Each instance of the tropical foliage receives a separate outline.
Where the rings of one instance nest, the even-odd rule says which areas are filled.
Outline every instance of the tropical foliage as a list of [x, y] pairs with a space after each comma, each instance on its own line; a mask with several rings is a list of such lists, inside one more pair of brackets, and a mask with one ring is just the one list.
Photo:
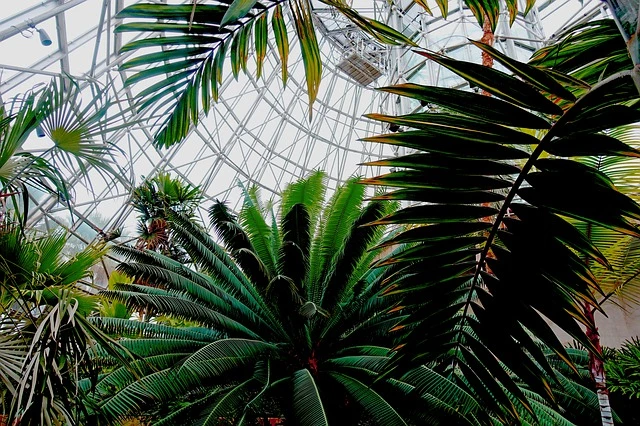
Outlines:
[[78, 383], [80, 376], [93, 377], [97, 370], [87, 353], [99, 345], [116, 360], [123, 361], [122, 353], [112, 349], [112, 341], [85, 319], [96, 307], [96, 299], [79, 290], [75, 285], [91, 279], [90, 268], [97, 263], [104, 252], [104, 247], [91, 246], [71, 257], [63, 256], [66, 238], [63, 232], [41, 237], [25, 236], [20, 228], [6, 223], [0, 231], [0, 393], [2, 397], [2, 414], [8, 416], [7, 424], [40, 425], [75, 424], [86, 409]]
[[621, 348], [614, 349], [610, 349], [607, 354], [607, 358], [605, 366], [611, 391], [625, 395], [635, 399], [640, 398], [640, 339], [636, 338], [626, 341]]
[[[575, 25], [567, 29], [559, 35], [559, 41], [535, 53], [529, 63], [554, 72], [558, 71], [592, 84], [634, 67], [629, 54], [630, 45], [626, 45], [618, 27], [613, 19], [609, 19]], [[632, 236], [621, 236], [616, 232], [591, 223], [572, 220], [573, 225], [580, 229], [587, 238], [598, 247], [609, 261], [610, 268], [586, 260], [604, 291], [603, 295], [594, 294], [595, 298], [602, 304], [609, 300], [637, 303], [639, 291], [638, 283], [638, 239]], [[578, 157], [576, 160], [604, 174], [618, 190], [638, 201], [637, 187], [638, 177], [637, 125], [630, 125], [607, 130], [605, 134], [625, 143], [633, 148], [623, 157], [601, 155]], [[609, 393], [607, 389], [605, 367], [601, 359], [602, 351], [598, 329], [594, 326], [587, 328], [587, 335], [597, 351], [590, 355], [589, 366], [601, 400], [603, 419], [609, 418], [608, 407]], [[584, 301], [584, 312], [593, 323], [596, 307]], [[608, 3], [613, 11], [622, 5]]]
[[[104, 331], [128, 337], [119, 343], [144, 359], [136, 362], [145, 374], [140, 380], [122, 367], [99, 378], [94, 395], [95, 415], [114, 421], [143, 413], [153, 424], [220, 424], [223, 420], [235, 424], [254, 424], [255, 418], [282, 417], [292, 424], [307, 425], [350, 424], [404, 425], [409, 424], [489, 424], [504, 418], [500, 405], [483, 406], [463, 373], [433, 363], [390, 376], [383, 375], [393, 359], [391, 348], [398, 344], [398, 323], [409, 316], [412, 310], [399, 304], [401, 295], [393, 295], [391, 282], [401, 267], [391, 266], [371, 269], [369, 264], [390, 250], [385, 246], [376, 247], [382, 236], [383, 228], [369, 225], [394, 211], [396, 204], [379, 200], [363, 204], [364, 188], [353, 179], [337, 190], [323, 209], [323, 174], [317, 173], [288, 187], [283, 194], [278, 215], [268, 214], [254, 189], [246, 190], [244, 206], [237, 217], [218, 201], [210, 209], [211, 223], [224, 248], [179, 213], [171, 216], [176, 236], [190, 254], [197, 272], [156, 252], [118, 246], [113, 249], [130, 260], [120, 265], [118, 270], [145, 282], [154, 282], [154, 288], [126, 283], [103, 295], [109, 299], [119, 301], [132, 308], [151, 307], [161, 314], [194, 322], [190, 328], [109, 318], [95, 319]], [[520, 417], [534, 424], [571, 424], [568, 419], [597, 418], [597, 399], [564, 364], [547, 377], [557, 390], [558, 405], [554, 406], [509, 374], [530, 400], [531, 413], [519, 404], [516, 409]], [[574, 406], [582, 408], [577, 414], [570, 410]], [[555, 383], [551, 376], [563, 379]]]
[[146, 180], [132, 191], [131, 204], [138, 215], [138, 239], [136, 247], [156, 251], [184, 263], [188, 263], [188, 255], [177, 245], [173, 241], [167, 221], [170, 213], [178, 213], [192, 220], [196, 218], [195, 213], [203, 197], [200, 189], [189, 184], [178, 178], [173, 178], [167, 173], [161, 173], [151, 178]]
[[[28, 187], [59, 195], [62, 201], [68, 202], [72, 197], [62, 174], [64, 170], [75, 168], [85, 174], [89, 165], [114, 177], [117, 176], [109, 164], [109, 156], [113, 150], [111, 145], [92, 141], [117, 117], [105, 118], [109, 104], [102, 90], [96, 88], [95, 95], [87, 105], [83, 106], [79, 88], [76, 83], [68, 79], [54, 80], [45, 88], [28, 93], [20, 98], [14, 99], [0, 106], [0, 183], [2, 187], [0, 194], [1, 200], [21, 194], [24, 202], [15, 204], [23, 205], [23, 213], [26, 218], [28, 211]], [[36, 129], [53, 142], [52, 146], [42, 153], [31, 153], [24, 145]]]
[[387, 313], [394, 305], [393, 297], [382, 302], [377, 296], [385, 273], [367, 268], [380, 251], [371, 249], [382, 235], [382, 227], [362, 227], [392, 211], [393, 203], [374, 202], [363, 205], [364, 187], [352, 179], [335, 193], [323, 210], [324, 175], [317, 173], [288, 187], [281, 200], [279, 216], [265, 210], [255, 189], [247, 189], [242, 210], [237, 217], [220, 201], [210, 208], [210, 221], [225, 248], [215, 243], [214, 239], [179, 213], [171, 216], [176, 238], [188, 252], [198, 272], [153, 251], [119, 247], [113, 249], [131, 260], [118, 269], [137, 279], [154, 282], [155, 288], [123, 283], [117, 291], [103, 292], [106, 297], [136, 308], [150, 306], [158, 313], [197, 322], [201, 326], [188, 328], [102, 318], [98, 322], [105, 331], [140, 337], [120, 342], [144, 359], [148, 374], [139, 381], [119, 368], [98, 382], [96, 400], [100, 414], [113, 419], [122, 418], [165, 401], [175, 401], [186, 395], [182, 409], [165, 413], [161, 424], [183, 423], [186, 418], [216, 425], [220, 418], [253, 421], [276, 400], [276, 408], [267, 414], [297, 419], [300, 424], [321, 424], [331, 418], [347, 418], [363, 411], [386, 420], [388, 424], [403, 424], [402, 419], [384, 395], [369, 387], [371, 377], [385, 363], [393, 338], [387, 332], [401, 317], [400, 309]]
[[[536, 52], [531, 59], [530, 64], [547, 69], [567, 74], [591, 84], [633, 67], [627, 48], [614, 21], [609, 19], [575, 25], [558, 35], [559, 41]], [[613, 296], [621, 296], [628, 302], [638, 303], [640, 299], [639, 263], [638, 240], [631, 236], [623, 236], [612, 230], [588, 223], [573, 221], [574, 225], [578, 227], [605, 255], [613, 268], [607, 269], [596, 263], [591, 265], [594, 272], [606, 295], [599, 301], [603, 302]], [[640, 132], [637, 124], [606, 130], [605, 135], [615, 138], [630, 147], [625, 156], [609, 156], [605, 155], [587, 156], [576, 157], [575, 160], [595, 169], [606, 175], [618, 190], [638, 201], [637, 185], [640, 181], [638, 163], [640, 155], [638, 140]]]
[[[633, 65], [626, 45], [613, 19], [604, 19], [579, 24], [568, 28], [556, 36], [556, 42], [536, 51], [530, 59], [529, 64], [572, 76], [591, 85], [616, 73], [631, 69]], [[561, 80], [566, 77], [560, 74], [554, 75]], [[577, 81], [570, 82], [565, 80], [566, 84], [576, 84]]]
[[[256, 75], [259, 80], [270, 44], [268, 40], [273, 37], [282, 69], [282, 81], [286, 84], [288, 74], [287, 67], [289, 51], [288, 14], [300, 44], [306, 76], [310, 115], [319, 87], [322, 71], [321, 59], [312, 16], [313, 5], [310, 0], [278, 0], [266, 1], [244, 0], [224, 1], [212, 0], [203, 3], [177, 4], [140, 3], [127, 7], [118, 14], [118, 18], [132, 20], [118, 26], [115, 32], [130, 32], [151, 35], [160, 33], [159, 37], [138, 38], [122, 47], [123, 53], [149, 48], [153, 52], [136, 55], [122, 64], [121, 70], [137, 70], [126, 81], [126, 86], [133, 86], [143, 81], [148, 82], [138, 95], [139, 107], [157, 118], [158, 131], [154, 138], [158, 146], [167, 147], [179, 142], [186, 136], [191, 125], [198, 123], [201, 111], [207, 113], [218, 97], [223, 75], [223, 67], [227, 53], [230, 58], [232, 73], [237, 78], [241, 70], [247, 72], [250, 51], [255, 53]], [[320, 0], [328, 7], [332, 7], [351, 21], [356, 26], [380, 42], [390, 44], [413, 44], [410, 38], [383, 23], [362, 15], [350, 6], [351, 2], [344, 0]], [[464, 0], [480, 23], [487, 19], [495, 29], [501, 9], [501, 1]], [[518, 12], [518, 1], [506, 1], [511, 24]], [[449, 9], [448, 0], [437, 1], [442, 16], [446, 17]], [[415, 3], [431, 13], [426, 1], [416, 0]], [[526, 0], [525, 15], [535, 2]]]
[[611, 267], [598, 248], [565, 218], [570, 218], [638, 238], [639, 206], [617, 190], [606, 175], [591, 166], [573, 160], [578, 156], [637, 156], [637, 151], [602, 131], [637, 121], [640, 117], [633, 106], [639, 97], [634, 81], [634, 71], [621, 72], [592, 86], [572, 77], [514, 61], [486, 45], [474, 43], [516, 76], [427, 52], [422, 54], [494, 96], [489, 97], [457, 90], [407, 84], [390, 87], [381, 90], [437, 105], [441, 111], [395, 117], [371, 113], [370, 118], [402, 126], [401, 132], [368, 138], [372, 142], [399, 145], [417, 151], [411, 155], [372, 163], [404, 169], [364, 181], [369, 184], [401, 188], [376, 198], [422, 203], [405, 208], [375, 223], [420, 225], [389, 240], [388, 244], [414, 242], [418, 245], [389, 256], [382, 263], [404, 266], [395, 276], [393, 292], [404, 297], [404, 302], [416, 310], [404, 322], [406, 344], [393, 359], [397, 367], [434, 362], [463, 371], [465, 378], [488, 405], [493, 399], [504, 402], [506, 422], [518, 415], [508, 397], [494, 382], [497, 378], [525, 407], [529, 404], [504, 370], [512, 371], [534, 390], [553, 399], [548, 380], [542, 372], [549, 370], [548, 358], [533, 344], [529, 332], [536, 336], [557, 356], [569, 362], [566, 351], [544, 318], [550, 320], [588, 348], [594, 349], [578, 324], [593, 328], [592, 320], [582, 311], [585, 303], [600, 309], [594, 294], [603, 293], [586, 260]]

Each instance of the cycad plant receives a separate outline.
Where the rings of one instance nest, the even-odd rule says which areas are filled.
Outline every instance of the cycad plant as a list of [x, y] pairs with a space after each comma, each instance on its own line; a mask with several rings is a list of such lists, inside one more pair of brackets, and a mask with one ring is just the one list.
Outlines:
[[[615, 157], [636, 156], [636, 150], [603, 131], [640, 120], [637, 108], [636, 70], [619, 72], [593, 85], [563, 74], [520, 63], [483, 44], [471, 42], [503, 65], [509, 73], [427, 52], [425, 56], [493, 95], [489, 97], [458, 90], [407, 84], [381, 89], [440, 107], [438, 112], [426, 112], [397, 117], [373, 114], [369, 117], [401, 127], [401, 132], [368, 138], [372, 142], [400, 145], [415, 150], [415, 154], [373, 163], [402, 169], [365, 182], [400, 188], [377, 198], [419, 203], [400, 210], [376, 223], [421, 225], [392, 238], [389, 243], [417, 243], [384, 261], [405, 267], [395, 275], [394, 291], [416, 310], [402, 323], [407, 327], [406, 344], [393, 359], [397, 367], [434, 362], [462, 371], [476, 393], [489, 404], [491, 400], [510, 401], [509, 393], [518, 401], [505, 411], [505, 421], [518, 421], [517, 404], [530, 405], [505, 372], [512, 371], [532, 389], [554, 401], [549, 379], [541, 373], [549, 368], [545, 354], [535, 347], [529, 333], [538, 337], [557, 356], [570, 362], [565, 350], [546, 320], [554, 323], [594, 352], [598, 352], [578, 324], [594, 329], [593, 318], [582, 309], [586, 305], [601, 309], [596, 295], [604, 293], [589, 266], [593, 262], [610, 269], [611, 265], [597, 247], [566, 218], [636, 237], [640, 206], [617, 189], [602, 171], [573, 158], [585, 156]], [[606, 401], [602, 400], [604, 421], [612, 420]], [[496, 378], [509, 392], [493, 385]]]
[[[187, 250], [197, 270], [193, 270], [156, 252], [116, 246], [113, 251], [130, 259], [118, 268], [138, 280], [154, 283], [155, 288], [124, 283], [115, 291], [104, 292], [104, 296], [136, 308], [151, 306], [158, 314], [189, 320], [202, 326], [187, 328], [106, 318], [98, 320], [106, 331], [140, 338], [121, 341], [123, 345], [143, 357], [147, 375], [140, 380], [120, 368], [101, 379], [97, 385], [95, 398], [100, 414], [112, 419], [124, 418], [145, 409], [156, 408], [156, 415], [163, 418], [158, 424], [184, 424], [186, 419], [203, 424], [220, 424], [222, 418], [230, 422], [253, 422], [257, 416], [285, 417], [301, 424], [353, 423], [363, 412], [385, 424], [405, 424], [401, 416], [378, 388], [397, 387], [400, 392], [403, 386], [390, 381], [371, 387], [374, 374], [386, 363], [389, 348], [394, 343], [389, 331], [402, 317], [401, 309], [394, 309], [395, 298], [379, 298], [382, 282], [392, 269], [371, 270], [369, 266], [381, 252], [373, 249], [382, 236], [382, 227], [364, 226], [392, 212], [394, 203], [374, 202], [363, 204], [364, 187], [352, 179], [337, 190], [323, 209], [325, 186], [322, 172], [290, 185], [282, 196], [278, 215], [265, 210], [254, 188], [246, 191], [244, 204], [237, 218], [221, 201], [210, 207], [211, 224], [223, 246], [218, 245], [212, 237], [178, 213], [170, 220], [177, 240]], [[182, 400], [183, 408], [173, 412], [157, 410], [158, 403]]]

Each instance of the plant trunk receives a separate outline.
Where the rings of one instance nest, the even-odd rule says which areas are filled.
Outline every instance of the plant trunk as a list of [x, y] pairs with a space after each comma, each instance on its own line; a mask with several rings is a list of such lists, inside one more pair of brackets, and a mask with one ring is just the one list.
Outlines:
[[[495, 39], [488, 16], [485, 13], [483, 24], [483, 35], [480, 42], [493, 47]], [[494, 62], [493, 57], [492, 57], [482, 50], [481, 54], [482, 66], [490, 68], [493, 68]], [[480, 221], [490, 223], [494, 219], [491, 215], [480, 219]], [[492, 273], [491, 269], [485, 261], [484, 268], [487, 273]], [[482, 207], [494, 207], [495, 203], [482, 203]], [[495, 256], [490, 249], [486, 257], [495, 258]], [[481, 94], [485, 96], [492, 96], [489, 92], [482, 90]], [[479, 253], [476, 258], [478, 260], [481, 258]], [[485, 235], [489, 235], [489, 231], [486, 231]]]
[[[483, 25], [483, 35], [479, 42], [492, 46], [493, 46], [495, 41], [494, 33], [493, 33], [490, 22], [487, 16], [485, 14]], [[494, 63], [494, 59], [488, 54], [482, 50], [481, 55], [482, 61], [482, 65], [489, 68], [493, 68]], [[491, 96], [491, 94], [482, 89], [482, 94], [486, 96]]]
[[585, 303], [584, 308], [585, 314], [594, 326], [592, 327], [587, 327], [586, 332], [587, 337], [595, 348], [599, 356], [589, 351], [589, 371], [593, 380], [594, 380], [600, 408], [601, 420], [603, 426], [614, 426], [609, 397], [609, 392], [606, 383], [606, 377], [604, 367], [604, 363], [602, 359], [602, 349], [598, 330], [595, 326], [595, 321], [593, 311], [593, 307], [590, 303]]

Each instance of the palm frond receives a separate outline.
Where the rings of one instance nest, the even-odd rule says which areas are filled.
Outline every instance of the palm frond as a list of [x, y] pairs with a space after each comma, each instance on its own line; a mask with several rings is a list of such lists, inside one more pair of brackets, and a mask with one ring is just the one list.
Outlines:
[[250, 283], [246, 277], [225, 251], [217, 244], [203, 230], [196, 227], [187, 219], [178, 215], [173, 215], [172, 220], [176, 238], [180, 243], [190, 254], [195, 262], [205, 271], [212, 275], [218, 285], [253, 308], [264, 309], [267, 314], [269, 309], [262, 299], [259, 293]]
[[[533, 54], [529, 64], [539, 67], [549, 68], [561, 74], [553, 74], [558, 80], [570, 85], [576, 85], [584, 89], [587, 86], [583, 83], [594, 84], [603, 79], [622, 71], [630, 69], [633, 65], [622, 37], [613, 19], [606, 19], [577, 24], [556, 35], [556, 42], [539, 50]], [[571, 78], [563, 77], [562, 74], [570, 74]]]
[[[201, 110], [206, 114], [218, 99], [225, 57], [229, 54], [233, 76], [237, 78], [241, 70], [247, 74], [252, 30], [255, 36], [255, 54], [259, 79], [265, 59], [269, 35], [269, 15], [279, 58], [282, 65], [282, 80], [286, 85], [289, 44], [285, 15], [288, 10], [300, 44], [308, 89], [310, 114], [319, 88], [322, 66], [312, 15], [312, 6], [309, 0], [271, 0], [257, 2], [233, 1], [213, 1], [208, 4], [179, 5], [171, 4], [141, 3], [129, 6], [119, 12], [118, 18], [133, 21], [120, 24], [115, 31], [120, 33], [129, 32], [149, 34], [163, 32], [163, 36], [137, 39], [123, 46], [122, 53], [153, 47], [155, 52], [138, 55], [122, 64], [121, 70], [134, 70], [124, 84], [133, 86], [142, 81], [147, 81], [147, 87], [138, 94], [141, 109], [151, 111], [152, 116], [159, 112], [160, 117], [154, 125], [157, 130], [155, 141], [158, 146], [168, 147], [181, 141], [191, 127], [199, 122]], [[395, 44], [413, 44], [409, 38], [383, 23], [360, 15], [344, 2], [324, 0], [327, 4], [336, 7], [362, 29], [383, 42]]]
[[377, 226], [366, 226], [376, 221], [389, 212], [385, 209], [385, 205], [381, 202], [370, 202], [362, 211], [347, 231], [344, 245], [334, 258], [332, 262], [333, 264], [324, 278], [321, 306], [330, 312], [334, 310], [337, 303], [343, 301], [345, 294], [351, 290], [348, 279], [359, 266], [369, 247], [376, 243], [374, 239], [377, 234]]
[[217, 340], [221, 337], [221, 333], [217, 331], [209, 329], [178, 328], [160, 324], [137, 321], [132, 321], [128, 319], [105, 317], [90, 317], [90, 322], [100, 329], [109, 334], [118, 335], [128, 338], [159, 338], [172, 339], [195, 340], [205, 342], [211, 342]]
[[422, 395], [427, 394], [434, 396], [447, 405], [463, 415], [472, 413], [480, 418], [487, 418], [488, 413], [485, 411], [483, 406], [479, 403], [474, 395], [468, 393], [467, 390], [448, 378], [425, 366], [422, 366], [408, 372], [399, 379], [415, 387], [415, 392]]
[[323, 279], [331, 268], [334, 257], [343, 250], [346, 237], [348, 231], [360, 212], [360, 207], [364, 197], [365, 188], [357, 183], [356, 179], [349, 179], [346, 184], [333, 194], [322, 215], [322, 226], [316, 234], [312, 243], [307, 287], [308, 299], [320, 305], [323, 289]]
[[255, 340], [239, 339], [223, 339], [209, 344], [195, 352], [185, 360], [180, 369], [192, 372], [198, 375], [219, 375], [221, 372], [230, 370], [248, 362], [255, 361], [256, 356], [276, 349], [275, 345]]
[[257, 192], [257, 186], [247, 188], [243, 187], [244, 199], [243, 205], [239, 213], [240, 222], [245, 230], [258, 257], [264, 265], [265, 273], [269, 280], [273, 279], [277, 275], [276, 258], [277, 252], [273, 254], [271, 240], [277, 236], [271, 235], [271, 228], [267, 223], [265, 216], [265, 210]]
[[329, 372], [330, 377], [346, 389], [349, 395], [369, 414], [376, 419], [379, 424], [392, 425], [407, 425], [404, 420], [394, 409], [391, 405], [376, 392], [368, 386], [359, 381], [341, 373], [335, 372]]
[[328, 421], [319, 391], [312, 374], [306, 369], [296, 371], [292, 376], [293, 390], [293, 407], [297, 424], [304, 426], [328, 426]]
[[213, 228], [223, 241], [226, 248], [251, 281], [259, 288], [266, 288], [269, 281], [268, 272], [260, 257], [254, 254], [254, 248], [249, 237], [237, 221], [237, 218], [229, 211], [224, 203], [216, 201], [209, 211], [209, 217]]
[[[565, 350], [542, 316], [549, 319], [587, 347], [592, 347], [575, 321], [593, 326], [582, 310], [581, 302], [599, 306], [593, 294], [602, 293], [596, 278], [580, 256], [606, 264], [598, 249], [561, 216], [638, 237], [635, 223], [640, 217], [640, 206], [616, 189], [607, 177], [593, 168], [565, 158], [545, 158], [552, 141], [593, 134], [640, 118], [624, 103], [639, 98], [629, 71], [604, 80], [573, 102], [567, 94], [561, 108], [546, 97], [548, 93], [562, 96], [548, 81], [563, 83], [555, 73], [512, 62], [487, 47], [481, 48], [508, 68], [522, 81], [496, 70], [430, 53], [423, 55], [496, 96], [491, 102], [501, 105], [491, 110], [515, 110], [518, 116], [503, 115], [501, 126], [478, 118], [476, 103], [468, 101], [470, 96], [484, 104], [483, 96], [416, 86], [384, 89], [453, 109], [456, 113], [420, 113], [397, 117], [370, 115], [374, 119], [407, 127], [407, 131], [365, 139], [370, 141], [408, 147], [448, 164], [477, 162], [471, 170], [461, 167], [415, 166], [414, 158], [400, 158], [408, 169], [364, 181], [369, 184], [399, 187], [394, 199], [431, 202], [407, 207], [374, 223], [381, 224], [425, 224], [400, 236], [398, 240], [418, 242], [379, 264], [405, 263], [406, 273], [389, 282], [391, 295], [406, 290], [404, 303], [416, 308], [403, 323], [410, 328], [404, 337], [406, 343], [393, 359], [396, 366], [435, 362], [460, 368], [471, 389], [487, 403], [498, 400], [506, 417], [520, 418], [519, 407], [534, 415], [529, 400], [503, 368], [507, 368], [532, 390], [552, 401], [553, 397], [547, 375], [552, 369], [527, 332], [535, 333], [559, 357], [570, 363]], [[520, 117], [530, 114], [522, 108], [542, 112], [552, 127], [537, 138], [521, 129]], [[494, 164], [517, 167], [507, 175]], [[500, 192], [497, 198], [486, 198], [487, 193]], [[576, 193], [578, 185], [587, 192]]]
[[[288, 213], [295, 204], [303, 204], [306, 208], [312, 220], [317, 220], [321, 213], [326, 191], [326, 174], [321, 171], [312, 172], [307, 178], [290, 183], [283, 191], [281, 195], [281, 204], [280, 211], [284, 214]], [[312, 221], [310, 229], [314, 232], [316, 223]]]
[[[117, 386], [117, 391], [114, 395], [99, 404], [99, 415], [110, 420], [123, 420], [145, 408], [155, 401], [163, 401], [185, 392], [196, 382], [197, 378], [184, 374], [179, 374], [174, 370], [170, 368], [151, 372], [143, 377], [136, 380], [129, 378], [125, 381], [123, 377], [119, 377], [120, 380], [111, 386]], [[161, 355], [167, 361], [178, 359], [186, 354]], [[104, 380], [98, 384], [98, 389], [105, 387], [108, 383]], [[117, 375], [111, 374], [107, 377], [113, 382]]]
[[138, 292], [124, 291], [103, 291], [101, 294], [106, 298], [110, 300], [117, 300], [131, 308], [135, 308], [144, 309], [151, 306], [155, 312], [204, 324], [208, 324], [223, 332], [233, 335], [248, 336], [254, 338], [258, 336], [246, 326], [235, 320], [218, 312], [203, 306], [199, 303], [182, 297], [162, 294], [146, 294]]
[[289, 277], [300, 289], [304, 284], [308, 272], [309, 258], [309, 254], [311, 242], [311, 221], [310, 216], [304, 204], [299, 203], [292, 206], [290, 210], [285, 214], [281, 222], [282, 230], [282, 239], [278, 262], [278, 272], [283, 275]]

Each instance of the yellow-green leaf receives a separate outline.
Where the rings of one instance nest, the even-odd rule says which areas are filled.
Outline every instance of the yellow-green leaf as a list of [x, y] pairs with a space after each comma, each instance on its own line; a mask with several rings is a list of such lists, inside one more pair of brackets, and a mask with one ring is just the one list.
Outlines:
[[275, 9], [272, 19], [272, 26], [274, 31], [275, 39], [281, 61], [282, 71], [282, 76], [283, 84], [286, 85], [288, 75], [287, 68], [289, 49], [287, 30], [284, 22], [282, 10], [282, 6], [279, 4]]
[[297, 0], [292, 3], [292, 11], [298, 35], [300, 42], [307, 83], [308, 94], [309, 98], [309, 116], [311, 119], [313, 105], [318, 93], [321, 78], [322, 66], [318, 43], [315, 35], [315, 31], [310, 11], [306, 2]]
[[420, 5], [429, 15], [433, 15], [431, 10], [428, 5], [426, 0], [414, 0], [416, 4]]
[[224, 26], [232, 22], [234, 22], [246, 16], [249, 11], [255, 4], [258, 0], [234, 0], [224, 15], [221, 21], [221, 26]]
[[263, 13], [256, 21], [255, 26], [255, 43], [256, 59], [257, 69], [256, 74], [258, 80], [261, 77], [264, 60], [266, 56], [267, 42], [268, 35], [267, 20], [267, 14]]

